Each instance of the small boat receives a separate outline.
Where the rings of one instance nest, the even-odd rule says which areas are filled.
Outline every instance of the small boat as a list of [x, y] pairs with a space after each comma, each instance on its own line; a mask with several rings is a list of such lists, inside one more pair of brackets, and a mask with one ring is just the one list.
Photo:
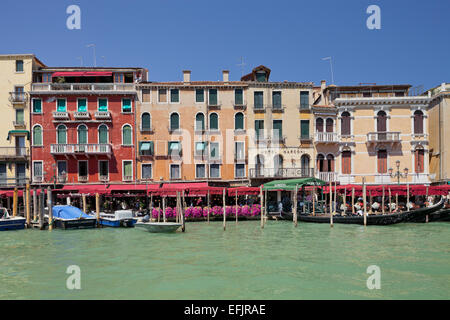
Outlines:
[[137, 222], [134, 226], [147, 230], [148, 232], [155, 233], [167, 233], [176, 232], [182, 225], [181, 223], [169, 222]]
[[[428, 214], [428, 222], [449, 221], [450, 221], [450, 208], [446, 208], [444, 207], [439, 210], [432, 212]], [[426, 214], [425, 216], [421, 216], [417, 217], [410, 222], [413, 222], [423, 223], [427, 222], [427, 219]]]
[[25, 218], [16, 216], [10, 216], [7, 209], [3, 207], [0, 207], [0, 231], [11, 230], [15, 230], [24, 229], [26, 220]]
[[100, 224], [104, 226], [113, 227], [134, 227], [135, 223], [137, 222], [137, 218], [133, 218], [133, 214], [131, 210], [118, 210], [113, 213], [100, 213]]
[[64, 229], [94, 228], [97, 222], [96, 218], [89, 215], [85, 213], [77, 207], [66, 205], [62, 205], [58, 206], [54, 206], [52, 209], [53, 217], [53, 223], [54, 227]]

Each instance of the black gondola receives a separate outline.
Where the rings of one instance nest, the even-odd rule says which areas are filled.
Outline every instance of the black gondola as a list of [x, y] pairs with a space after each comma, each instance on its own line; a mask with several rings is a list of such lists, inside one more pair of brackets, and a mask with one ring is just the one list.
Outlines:
[[[450, 208], [442, 208], [439, 210], [435, 211], [428, 214], [428, 222], [446, 221], [450, 221]], [[422, 223], [423, 223], [427, 222], [427, 218], [426, 215], [424, 216], [421, 215], [411, 220], [411, 222]]]

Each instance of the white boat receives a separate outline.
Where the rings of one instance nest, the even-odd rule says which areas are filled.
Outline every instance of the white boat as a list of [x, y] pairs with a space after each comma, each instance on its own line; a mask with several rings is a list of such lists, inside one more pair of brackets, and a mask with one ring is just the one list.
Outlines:
[[7, 209], [2, 207], [0, 207], [0, 231], [9, 230], [13, 230], [24, 229], [26, 220], [25, 218], [17, 216], [10, 216]]
[[181, 223], [167, 222], [136, 222], [135, 227], [143, 228], [149, 232], [154, 233], [168, 233], [177, 231], [182, 225]]
[[133, 227], [138, 219], [133, 218], [133, 214], [131, 210], [118, 210], [113, 213], [105, 213], [101, 212], [100, 215], [100, 224], [105, 226], [114, 227]]

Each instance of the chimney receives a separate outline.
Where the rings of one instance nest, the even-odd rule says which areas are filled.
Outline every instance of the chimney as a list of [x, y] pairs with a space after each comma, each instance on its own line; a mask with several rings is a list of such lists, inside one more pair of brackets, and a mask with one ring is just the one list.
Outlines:
[[223, 77], [223, 81], [224, 83], [228, 83], [229, 81], [229, 70], [224, 70], [222, 71]]
[[321, 91], [324, 91], [326, 87], [326, 80], [321, 80]]
[[183, 70], [183, 83], [185, 84], [189, 84], [191, 80], [190, 78], [191, 74], [191, 71], [189, 70]]

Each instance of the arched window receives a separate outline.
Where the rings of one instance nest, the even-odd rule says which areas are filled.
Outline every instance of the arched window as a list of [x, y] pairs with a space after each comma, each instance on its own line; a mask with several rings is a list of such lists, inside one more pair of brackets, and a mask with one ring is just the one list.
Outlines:
[[104, 124], [103, 124], [99, 126], [98, 130], [98, 134], [99, 144], [108, 144], [108, 127]]
[[264, 176], [264, 156], [260, 155], [257, 155], [256, 158], [256, 175], [259, 176]]
[[243, 130], [244, 128], [244, 116], [242, 112], [239, 112], [235, 114], [235, 130]]
[[423, 128], [424, 116], [422, 111], [418, 110], [414, 112], [414, 134], [423, 134], [424, 130]]
[[327, 118], [326, 121], [326, 132], [328, 133], [332, 133], [334, 130], [334, 123], [333, 119], [329, 118]]
[[205, 129], [205, 118], [203, 113], [197, 113], [195, 119], [195, 130], [202, 131]]
[[176, 113], [172, 113], [170, 116], [170, 129], [173, 130], [178, 130], [180, 127], [180, 122], [179, 115]]
[[212, 130], [218, 130], [219, 128], [219, 121], [217, 113], [211, 113], [209, 117], [209, 129]]
[[66, 126], [62, 125], [59, 125], [57, 128], [57, 144], [67, 144], [67, 130]]
[[125, 145], [132, 145], [132, 129], [130, 125], [124, 125], [122, 129], [122, 144]]
[[342, 166], [342, 174], [351, 174], [351, 151], [350, 150], [346, 150], [341, 153]]
[[307, 155], [305, 154], [301, 156], [301, 166], [302, 176], [309, 176], [310, 166], [310, 157]]
[[324, 122], [322, 118], [317, 118], [316, 121], [316, 132], [323, 132], [323, 128]]
[[387, 151], [385, 150], [378, 150], [377, 155], [377, 159], [378, 173], [385, 174], [383, 173], [387, 173]]
[[319, 172], [325, 172], [327, 171], [327, 167], [326, 169], [325, 166], [324, 156], [321, 154], [320, 153], [317, 157], [317, 168]]
[[151, 129], [151, 117], [149, 113], [147, 112], [146, 112], [141, 115], [141, 129], [145, 131], [147, 131]]
[[351, 133], [351, 117], [349, 112], [346, 111], [341, 114], [341, 135], [350, 135]]
[[283, 157], [280, 155], [275, 155], [274, 158], [274, 172], [276, 176], [282, 176], [283, 162]]
[[328, 172], [333, 172], [335, 171], [334, 166], [334, 156], [332, 154], [328, 154], [327, 157], [327, 166]]
[[42, 132], [42, 127], [39, 125], [35, 125], [33, 128], [33, 133], [32, 142], [34, 146], [41, 146], [43, 145]]
[[420, 146], [416, 148], [415, 153], [415, 173], [424, 173], [424, 151], [423, 147]]
[[87, 144], [88, 129], [87, 128], [85, 125], [80, 125], [77, 130], [78, 136], [78, 144]]

